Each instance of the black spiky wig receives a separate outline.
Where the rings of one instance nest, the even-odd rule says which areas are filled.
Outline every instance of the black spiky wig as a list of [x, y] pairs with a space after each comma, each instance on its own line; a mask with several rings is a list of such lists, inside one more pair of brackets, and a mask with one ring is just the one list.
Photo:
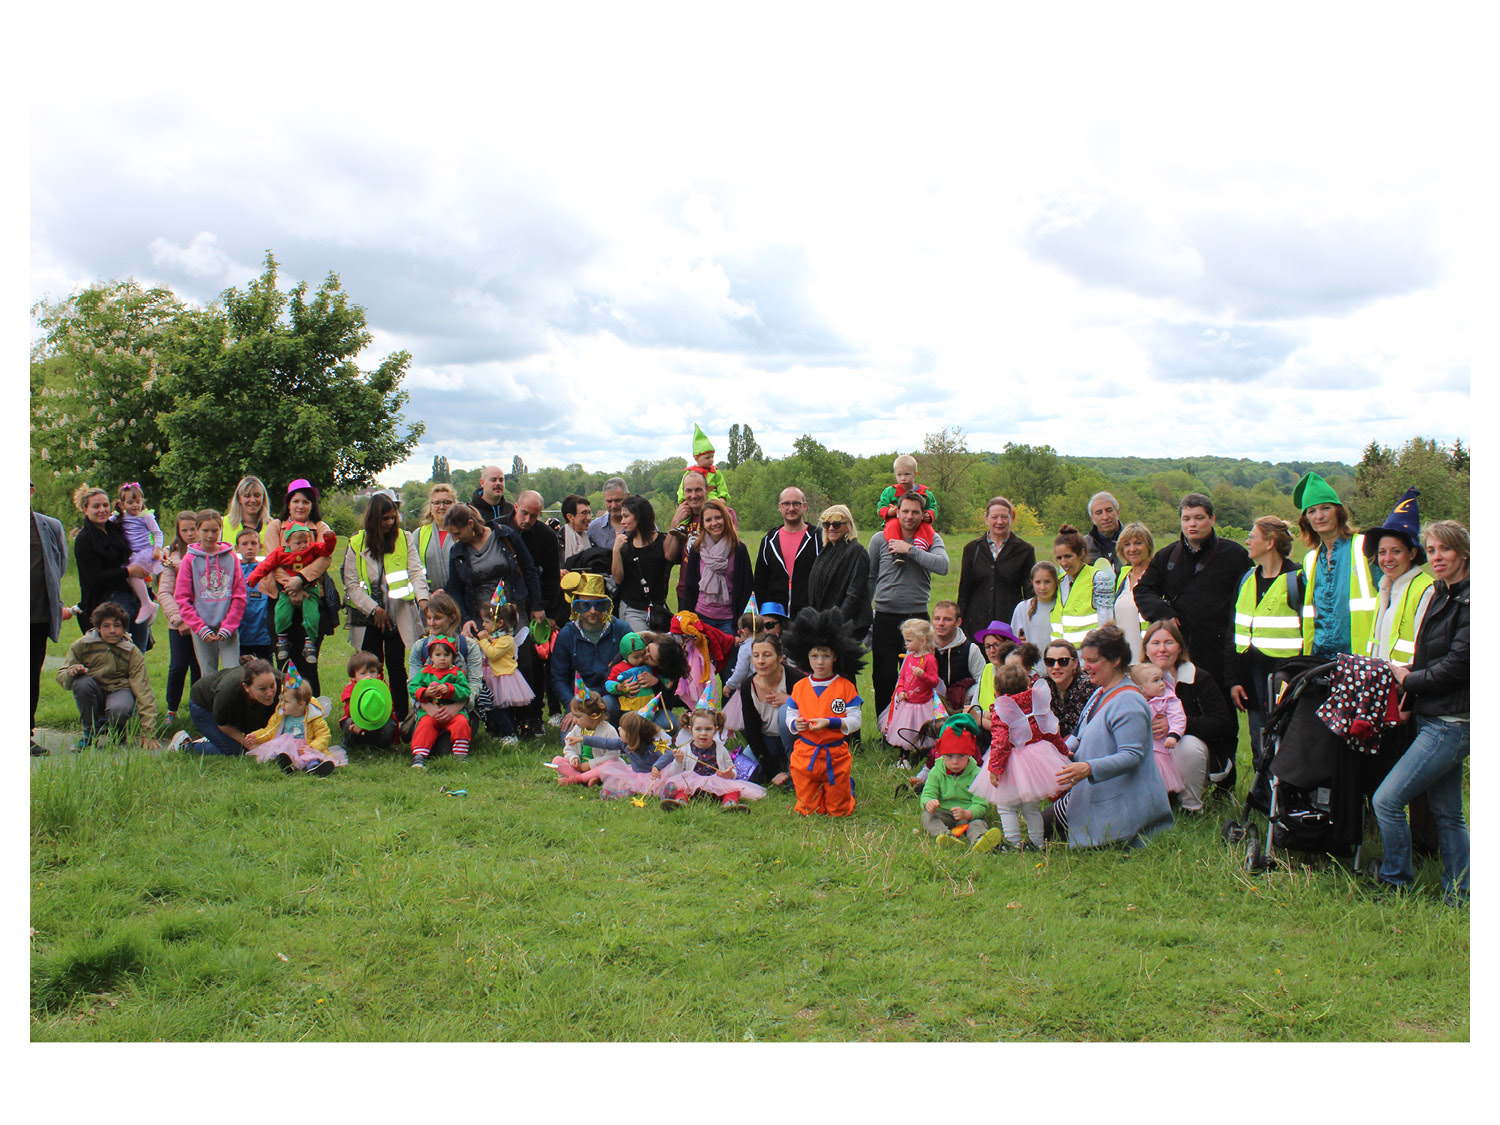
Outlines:
[[865, 655], [863, 648], [847, 626], [838, 610], [834, 609], [820, 611], [805, 606], [782, 631], [783, 650], [787, 658], [802, 669], [809, 668], [808, 651], [815, 647], [827, 648], [835, 654], [835, 673], [853, 681], [864, 665]]

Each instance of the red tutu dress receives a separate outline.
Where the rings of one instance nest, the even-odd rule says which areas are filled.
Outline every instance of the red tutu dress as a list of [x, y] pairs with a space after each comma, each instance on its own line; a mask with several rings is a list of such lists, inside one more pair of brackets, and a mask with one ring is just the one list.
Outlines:
[[[1050, 688], [1046, 679], [1036, 679], [1030, 687], [1013, 695], [999, 696], [992, 706], [992, 745], [988, 763], [970, 785], [970, 791], [985, 797], [998, 806], [1033, 802], [1057, 796], [1060, 791], [1056, 776], [1070, 761], [1062, 749], [1058, 722], [1050, 707]], [[991, 771], [1000, 775], [998, 785], [990, 781]]]
[[904, 750], [923, 753], [933, 744], [932, 740], [921, 738], [917, 732], [930, 720], [947, 714], [940, 701], [935, 702], [935, 690], [941, 682], [935, 658], [931, 653], [917, 655], [908, 653], [905, 657], [895, 690], [896, 696], [905, 693], [905, 699], [898, 702], [895, 696], [879, 717], [879, 729], [887, 743]]

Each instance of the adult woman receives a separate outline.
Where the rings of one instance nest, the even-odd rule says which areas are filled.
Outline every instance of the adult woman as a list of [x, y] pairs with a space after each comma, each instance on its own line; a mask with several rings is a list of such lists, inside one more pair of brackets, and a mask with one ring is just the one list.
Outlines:
[[[663, 632], [666, 628], [669, 565], [665, 557], [663, 537], [657, 531], [653, 506], [644, 497], [630, 496], [625, 500], [621, 516], [621, 530], [616, 534], [612, 554], [611, 575], [620, 592], [622, 617], [637, 634], [650, 630], [654, 624]], [[652, 622], [653, 612], [658, 619]]]
[[860, 542], [855, 521], [849, 508], [840, 503], [823, 510], [820, 519], [825, 542], [808, 575], [809, 605], [818, 610], [837, 609], [856, 636], [863, 636], [872, 623], [873, 615], [868, 588], [869, 554]]
[[488, 525], [480, 519], [477, 511], [467, 504], [457, 503], [449, 509], [445, 522], [454, 539], [449, 556], [449, 576], [445, 591], [452, 596], [460, 609], [463, 635], [472, 637], [476, 632], [496, 590], [503, 583], [507, 599], [511, 604], [535, 607], [532, 617], [544, 614], [538, 571], [530, 553], [516, 531], [496, 520]]
[[1390, 665], [1416, 722], [1416, 736], [1371, 798], [1382, 839], [1383, 857], [1374, 873], [1379, 882], [1405, 891], [1414, 881], [1406, 807], [1418, 794], [1425, 793], [1438, 831], [1444, 898], [1453, 904], [1469, 901], [1470, 840], [1463, 814], [1463, 762], [1469, 755], [1469, 582], [1470, 550], [1468, 531], [1454, 520], [1429, 523], [1423, 535], [1435, 582], [1432, 599], [1417, 637], [1410, 666], [1394, 661]]
[[1093, 628], [1111, 622], [1114, 596], [1113, 576], [1108, 567], [1090, 563], [1087, 556], [1087, 547], [1081, 534], [1071, 525], [1061, 525], [1053, 543], [1054, 560], [1059, 568], [1059, 589], [1054, 602], [1051, 618], [1054, 635], [1077, 643]]
[[749, 551], [740, 541], [735, 523], [726, 504], [716, 497], [704, 500], [701, 518], [701, 532], [690, 549], [686, 560], [684, 593], [679, 608], [696, 613], [700, 620], [734, 637], [735, 623], [747, 604], [753, 590], [753, 574]]
[[103, 489], [81, 486], [74, 494], [74, 503], [85, 518], [73, 546], [80, 581], [80, 597], [75, 613], [81, 633], [89, 632], [93, 610], [105, 601], [117, 603], [128, 615], [131, 623], [128, 632], [137, 649], [145, 654], [150, 634], [150, 622], [135, 622], [141, 603], [129, 585], [129, 578], [150, 579], [150, 573], [144, 566], [130, 563], [131, 551], [121, 523], [110, 519], [112, 511], [110, 498]]
[[1114, 600], [1112, 611], [1114, 621], [1121, 629], [1131, 650], [1133, 664], [1142, 661], [1142, 635], [1148, 623], [1143, 621], [1135, 602], [1135, 588], [1144, 574], [1155, 552], [1153, 535], [1143, 523], [1133, 522], [1121, 529], [1115, 542], [1116, 557], [1120, 560], [1120, 569], [1114, 583]]
[[1330, 660], [1342, 653], [1366, 654], [1377, 601], [1376, 589], [1365, 553], [1365, 536], [1356, 533], [1336, 492], [1317, 473], [1307, 472], [1295, 486], [1292, 499], [1301, 512], [1298, 524], [1309, 550], [1304, 559], [1303, 651]]
[[759, 763], [757, 777], [763, 783], [785, 788], [790, 785], [789, 758], [796, 737], [786, 721], [785, 706], [792, 688], [805, 674], [785, 664], [780, 635], [762, 631], [752, 641], [751, 661], [754, 673], [738, 691], [744, 738]]
[[[1202, 796], [1207, 778], [1212, 777], [1221, 790], [1232, 795], [1235, 775], [1234, 760], [1238, 738], [1238, 723], [1219, 686], [1206, 671], [1192, 663], [1182, 633], [1170, 622], [1154, 622], [1144, 636], [1145, 657], [1159, 668], [1182, 704], [1187, 717], [1186, 732], [1172, 747], [1172, 759], [1185, 784], [1178, 796], [1180, 807], [1193, 814], [1203, 810]], [[1153, 718], [1152, 736], [1166, 737], [1166, 718]]]
[[1047, 676], [1052, 684], [1052, 709], [1059, 722], [1059, 733], [1065, 738], [1076, 733], [1080, 717], [1094, 690], [1087, 677], [1081, 674], [1077, 651], [1072, 642], [1057, 638], [1048, 643], [1043, 654], [1043, 665]]
[[371, 496], [362, 529], [349, 539], [343, 558], [342, 574], [346, 603], [351, 607], [349, 633], [351, 648], [372, 652], [383, 659], [398, 721], [404, 721], [408, 713], [406, 651], [423, 633], [422, 615], [429, 597], [422, 563], [411, 534], [399, 529], [397, 504], [382, 492]]
[[[1004, 496], [994, 496], [987, 502], [985, 514], [986, 534], [966, 544], [961, 553], [959, 586], [956, 597], [960, 619], [971, 628], [988, 621], [1011, 622], [1018, 603], [1031, 596], [1030, 579], [1036, 560], [1034, 547], [1010, 531], [1014, 516], [1014, 506]], [[1040, 647], [1042, 638], [1027, 638]]]
[[1244, 542], [1254, 567], [1242, 580], [1235, 607], [1235, 626], [1225, 664], [1230, 698], [1240, 711], [1247, 711], [1252, 752], [1260, 746], [1260, 735], [1272, 704], [1269, 681], [1271, 674], [1289, 659], [1300, 654], [1302, 646], [1300, 607], [1303, 594], [1302, 575], [1289, 558], [1292, 540], [1290, 525], [1274, 515], [1255, 520]]
[[1126, 676], [1131, 651], [1121, 631], [1112, 625], [1090, 631], [1084, 638], [1079, 657], [1096, 690], [1081, 716], [1074, 761], [1059, 772], [1058, 781], [1066, 792], [1052, 806], [1059, 829], [1065, 827], [1070, 847], [1088, 847], [1117, 842], [1135, 848], [1173, 823], [1167, 791], [1155, 765], [1150, 710], [1144, 698]]
[[1400, 664], [1410, 664], [1415, 652], [1415, 642], [1433, 595], [1434, 579], [1420, 569], [1428, 560], [1418, 539], [1417, 489], [1408, 489], [1384, 524], [1365, 535], [1365, 554], [1374, 559], [1381, 573], [1378, 598], [1368, 655]]
[[189, 695], [189, 713], [202, 738], [190, 741], [186, 731], [180, 731], [173, 738], [169, 749], [185, 749], [202, 754], [238, 755], [254, 747], [254, 732], [262, 729], [272, 717], [277, 690], [277, 676], [271, 665], [260, 658], [245, 656], [238, 667], [224, 668], [203, 677], [191, 689]]
[[416, 541], [430, 595], [442, 591], [448, 582], [449, 556], [452, 539], [444, 521], [448, 512], [457, 501], [457, 494], [450, 485], [440, 483], [432, 486], [427, 503], [424, 507], [417, 533]]
[[226, 508], [222, 536], [223, 541], [234, 545], [241, 530], [245, 528], [256, 530], [260, 535], [262, 543], [262, 554], [269, 553], [264, 549], [270, 520], [268, 492], [263, 482], [255, 475], [247, 475], [239, 481]]
[[[443, 635], [457, 638], [458, 645], [455, 666], [463, 669], [471, 688], [468, 710], [477, 718], [484, 719], [493, 708], [488, 689], [483, 680], [484, 656], [474, 638], [461, 635], [462, 617], [458, 604], [448, 593], [441, 591], [430, 595], [423, 610], [427, 628], [427, 635], [415, 638], [408, 650], [406, 682], [418, 674], [426, 662], [430, 637]], [[451, 703], [442, 705], [439, 716], [445, 721], [464, 711], [464, 704]], [[438, 747], [449, 736], [445, 729], [439, 736]], [[410, 725], [415, 726], [416, 718], [413, 714]]]
[[984, 730], [991, 730], [991, 708], [995, 698], [994, 672], [1017, 647], [1017, 638], [1010, 628], [996, 620], [974, 634], [974, 641], [982, 647], [986, 665], [975, 686], [974, 700], [968, 711], [977, 719]]
[[[289, 483], [281, 514], [263, 530], [267, 554], [283, 547], [282, 527], [286, 522], [306, 523], [319, 537], [331, 529], [321, 518], [319, 492], [307, 479], [299, 478]], [[294, 605], [299, 605], [304, 597], [323, 599], [323, 577], [331, 565], [331, 556], [314, 560], [295, 575], [281, 567], [260, 582], [259, 589], [274, 600], [280, 589], [285, 589]], [[317, 660], [308, 660], [305, 654], [306, 643], [311, 642], [315, 653], [320, 650], [323, 637], [332, 634], [337, 624], [335, 615], [325, 603], [322, 608], [320, 636], [307, 638], [299, 613], [294, 615], [294, 623], [288, 633], [292, 662], [312, 688], [315, 695], [321, 694]]]

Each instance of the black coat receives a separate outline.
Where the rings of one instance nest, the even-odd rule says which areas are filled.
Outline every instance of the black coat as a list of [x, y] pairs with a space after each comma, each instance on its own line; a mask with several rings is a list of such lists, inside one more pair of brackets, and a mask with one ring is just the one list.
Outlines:
[[550, 619], [560, 625], [568, 622], [569, 616], [560, 586], [560, 548], [557, 537], [553, 530], [540, 520], [525, 532], [515, 527], [513, 509], [511, 514], [502, 519], [501, 523], [515, 531], [530, 553], [537, 570], [543, 608]]
[[[822, 547], [819, 527], [809, 524], [806, 529], [808, 533], [802, 542], [790, 569], [781, 555], [779, 540], [780, 525], [767, 532], [761, 542], [754, 570], [754, 590], [758, 605], [763, 606], [767, 601], [783, 604], [789, 617], [795, 617], [799, 610], [808, 605], [808, 581], [812, 567]], [[788, 576], [790, 576], [790, 597], [788, 597]]]
[[101, 530], [86, 519], [74, 543], [73, 550], [80, 579], [80, 627], [84, 632], [91, 628], [89, 618], [95, 608], [105, 600], [107, 595], [129, 590], [127, 568], [132, 554], [121, 523], [110, 519]]
[[515, 506], [502, 495], [500, 503], [493, 506], [483, 499], [483, 488], [477, 488], [468, 505], [475, 509], [482, 521], [488, 524], [511, 515]]
[[1036, 562], [1035, 550], [1031, 545], [1012, 533], [998, 555], [992, 559], [986, 535], [964, 545], [961, 561], [957, 600], [962, 626], [971, 635], [996, 620], [1008, 626], [1017, 605], [1032, 595], [1030, 573]]
[[1252, 565], [1243, 546], [1212, 533], [1196, 556], [1187, 548], [1185, 538], [1158, 551], [1135, 589], [1135, 600], [1143, 622], [1177, 618], [1193, 664], [1206, 670], [1217, 685], [1226, 681], [1224, 658], [1226, 639], [1231, 629], [1240, 581]]
[[851, 535], [833, 544], [825, 544], [811, 568], [808, 585], [808, 605], [817, 610], [837, 609], [855, 636], [863, 636], [874, 619], [868, 592], [870, 562], [868, 551]]
[[1463, 715], [1469, 714], [1469, 628], [1470, 614], [1469, 581], [1467, 577], [1457, 583], [1435, 582], [1431, 600], [1415, 643], [1415, 653], [1411, 668], [1402, 685], [1413, 714], [1426, 716]]
[[1177, 681], [1175, 692], [1182, 704], [1187, 720], [1185, 734], [1199, 738], [1210, 748], [1211, 762], [1232, 761], [1238, 742], [1239, 725], [1237, 715], [1230, 707], [1218, 683], [1194, 661], [1194, 681], [1190, 683]]

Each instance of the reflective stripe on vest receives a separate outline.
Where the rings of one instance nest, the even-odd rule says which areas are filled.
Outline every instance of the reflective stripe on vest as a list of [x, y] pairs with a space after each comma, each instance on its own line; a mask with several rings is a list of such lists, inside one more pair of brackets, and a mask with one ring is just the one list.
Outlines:
[[[415, 600], [415, 591], [410, 581], [407, 565], [407, 534], [398, 530], [393, 551], [384, 556], [382, 562], [389, 599], [411, 601]], [[355, 553], [358, 575], [361, 583], [373, 598], [375, 592], [371, 589], [367, 568], [367, 556], [363, 549], [365, 542], [365, 533], [361, 530], [351, 537], [349, 547]]]
[[[1378, 605], [1378, 589], [1372, 586], [1369, 563], [1364, 554], [1365, 537], [1362, 533], [1354, 536], [1350, 542], [1350, 575], [1348, 604], [1351, 652], [1358, 654], [1367, 652], [1371, 641], [1375, 615]], [[1316, 616], [1314, 589], [1317, 556], [1322, 546], [1308, 552], [1304, 559], [1304, 587], [1303, 628], [1304, 652], [1312, 652]]]
[[1287, 657], [1300, 654], [1303, 647], [1302, 624], [1289, 604], [1287, 582], [1290, 570], [1285, 568], [1272, 582], [1263, 599], [1256, 603], [1257, 568], [1248, 572], [1242, 580], [1236, 604], [1234, 637], [1236, 651], [1242, 653], [1253, 647], [1273, 657]]
[[[1415, 657], [1416, 615], [1424, 593], [1435, 584], [1431, 576], [1419, 569], [1406, 585], [1397, 613], [1390, 656], [1391, 661], [1409, 664]], [[1378, 656], [1379, 635], [1377, 630], [1372, 629], [1368, 647], [1368, 656]]]
[[1052, 637], [1079, 643], [1087, 633], [1098, 626], [1098, 614], [1093, 605], [1093, 582], [1096, 571], [1095, 564], [1085, 564], [1073, 580], [1065, 603], [1060, 599], [1055, 600], [1050, 616]]

